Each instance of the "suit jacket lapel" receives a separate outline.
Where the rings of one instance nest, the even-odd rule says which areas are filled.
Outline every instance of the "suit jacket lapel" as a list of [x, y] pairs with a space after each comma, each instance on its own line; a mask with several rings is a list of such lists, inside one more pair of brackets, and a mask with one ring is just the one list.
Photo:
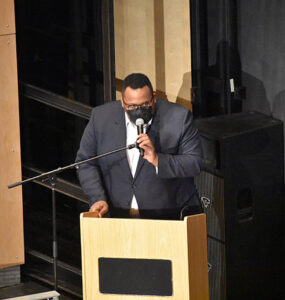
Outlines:
[[[119, 111], [117, 111], [115, 115], [114, 126], [115, 124], [114, 136], [115, 144], [117, 148], [121, 148], [126, 146], [126, 130], [125, 115], [124, 111], [121, 106], [120, 107]], [[126, 150], [122, 151], [118, 153], [122, 159], [122, 165], [123, 169], [122, 171], [126, 173], [131, 179], [133, 177], [132, 176], [127, 157]]]

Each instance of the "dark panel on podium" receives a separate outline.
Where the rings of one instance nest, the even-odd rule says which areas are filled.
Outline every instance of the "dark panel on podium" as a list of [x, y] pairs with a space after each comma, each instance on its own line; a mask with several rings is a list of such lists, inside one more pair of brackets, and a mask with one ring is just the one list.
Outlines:
[[202, 173], [196, 178], [196, 183], [201, 195], [210, 198], [211, 203], [206, 210], [207, 218], [209, 264], [213, 265], [209, 275], [211, 299], [280, 299], [284, 293], [282, 288], [283, 278], [284, 199], [283, 197], [284, 181], [283, 126], [282, 122], [258, 113], [250, 112], [200, 119], [196, 121], [199, 129], [204, 153], [204, 165]]
[[172, 279], [171, 262], [170, 260], [150, 259], [137, 259], [113, 258], [99, 257], [99, 279], [100, 291], [101, 293], [112, 294], [138, 295], [161, 296], [172, 296]]

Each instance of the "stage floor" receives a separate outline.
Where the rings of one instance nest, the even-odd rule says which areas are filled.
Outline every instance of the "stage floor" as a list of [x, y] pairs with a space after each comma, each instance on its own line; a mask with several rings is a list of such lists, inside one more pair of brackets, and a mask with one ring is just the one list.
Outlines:
[[[0, 299], [12, 298], [15, 297], [24, 296], [32, 294], [50, 291], [53, 289], [48, 286], [46, 286], [41, 283], [37, 281], [35, 281], [29, 278], [22, 278], [21, 283], [12, 286], [0, 288]], [[60, 300], [68, 300], [81, 299], [79, 298], [75, 298], [61, 293], [61, 291], [57, 291], [61, 294], [60, 296]]]

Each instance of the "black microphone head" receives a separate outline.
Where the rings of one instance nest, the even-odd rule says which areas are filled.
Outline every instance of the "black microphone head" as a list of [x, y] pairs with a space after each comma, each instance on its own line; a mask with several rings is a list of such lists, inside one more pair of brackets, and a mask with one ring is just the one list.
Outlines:
[[144, 125], [144, 120], [141, 118], [137, 118], [139, 119], [136, 119], [135, 125], [137, 126], [141, 126]]
[[132, 149], [138, 147], [137, 144], [138, 143], [133, 143], [135, 144], [131, 144], [127, 146], [128, 149]]

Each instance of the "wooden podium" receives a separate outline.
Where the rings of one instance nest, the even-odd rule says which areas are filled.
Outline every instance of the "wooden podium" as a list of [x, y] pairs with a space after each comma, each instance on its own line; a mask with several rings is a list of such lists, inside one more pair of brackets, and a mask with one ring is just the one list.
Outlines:
[[133, 299], [143, 300], [148, 299], [156, 300], [160, 299], [191, 300], [209, 299], [207, 253], [206, 230], [206, 218], [204, 214], [190, 216], [180, 221], [133, 219], [122, 219], [96, 218], [96, 213], [81, 213], [80, 219], [81, 227], [82, 269], [83, 285], [83, 300], [89, 300], [110, 299], [114, 300]]

